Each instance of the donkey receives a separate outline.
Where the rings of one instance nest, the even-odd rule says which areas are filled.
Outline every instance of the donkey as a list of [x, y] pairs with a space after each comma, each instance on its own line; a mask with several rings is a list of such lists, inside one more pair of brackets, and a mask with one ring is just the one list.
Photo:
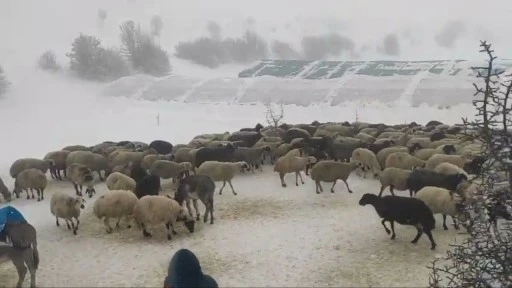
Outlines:
[[13, 245], [0, 245], [0, 259], [5, 258], [9, 259], [14, 265], [17, 271], [19, 278], [16, 287], [21, 288], [27, 272], [27, 267], [30, 272], [31, 278], [30, 287], [36, 287], [36, 270], [38, 269], [39, 261], [39, 253], [37, 247], [36, 230], [31, 224], [25, 223], [7, 223], [0, 235], [0, 241], [5, 242], [9, 241]]

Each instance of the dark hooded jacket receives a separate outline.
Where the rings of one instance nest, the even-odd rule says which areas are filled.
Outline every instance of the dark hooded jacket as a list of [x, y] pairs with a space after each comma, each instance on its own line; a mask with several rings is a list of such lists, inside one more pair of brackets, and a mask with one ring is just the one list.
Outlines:
[[170, 262], [168, 270], [168, 275], [165, 279], [164, 283], [164, 287], [180, 288], [189, 287], [207, 288], [205, 287], [219, 288], [217, 283], [210, 275], [203, 274], [198, 258], [188, 249], [180, 249], [175, 253]]

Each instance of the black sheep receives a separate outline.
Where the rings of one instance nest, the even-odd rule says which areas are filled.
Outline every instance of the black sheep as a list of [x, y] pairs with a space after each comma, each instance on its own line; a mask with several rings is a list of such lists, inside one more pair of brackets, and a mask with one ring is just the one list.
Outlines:
[[[415, 226], [417, 230], [417, 236], [410, 242], [416, 244], [424, 232], [428, 236], [431, 243], [431, 249], [434, 250], [437, 245], [434, 240], [431, 232], [435, 227], [435, 219], [431, 210], [423, 201], [419, 199], [399, 196], [393, 196], [389, 195], [382, 197], [373, 194], [367, 193], [362, 196], [359, 202], [359, 205], [364, 206], [368, 204], [373, 205], [377, 213], [383, 219], [381, 223], [389, 235], [392, 232], [391, 240], [395, 239], [396, 235], [394, 229], [394, 222], [404, 225], [408, 225]], [[390, 222], [391, 227], [391, 231], [386, 227], [385, 222]]]
[[172, 153], [172, 151], [173, 145], [170, 143], [166, 141], [162, 140], [154, 140], [149, 144], [148, 148], [152, 148], [156, 150], [158, 154], [163, 154], [163, 155]]
[[448, 144], [444, 145], [442, 149], [445, 154], [448, 155], [452, 155], [456, 153], [456, 149], [454, 145], [452, 144]]
[[253, 131], [238, 131], [233, 133], [229, 136], [228, 141], [234, 142], [238, 142], [241, 143], [237, 146], [239, 147], [253, 147], [263, 136], [261, 133]]
[[133, 162], [129, 164], [130, 166], [130, 177], [136, 181], [134, 182], [138, 182], [145, 177], [148, 176], [146, 169], [142, 168], [140, 164], [141, 163], [133, 163]]
[[373, 143], [368, 146], [369, 151], [370, 150], [376, 154], [382, 149], [390, 147], [395, 144], [395, 141], [393, 140], [385, 140], [380, 143]]
[[465, 164], [463, 168], [468, 174], [473, 174], [478, 175], [481, 173], [482, 167], [485, 161], [486, 161], [485, 157], [481, 156], [477, 156], [470, 162]]
[[430, 121], [424, 126], [429, 127], [434, 127], [440, 125], [444, 124], [443, 123], [435, 120], [432, 120]]
[[146, 176], [136, 183], [136, 186], [134, 192], [138, 199], [142, 198], [143, 196], [150, 195], [157, 195], [159, 194], [160, 186], [160, 177], [156, 175], [148, 175]]
[[263, 127], [264, 129], [264, 126], [262, 124], [258, 123], [257, 124], [255, 127], [256, 128], [243, 128], [238, 131], [249, 131], [260, 132]]
[[234, 153], [235, 149], [232, 144], [228, 144], [223, 147], [207, 147], [199, 149], [196, 153], [196, 167], [198, 167], [204, 162], [209, 161], [230, 162], [234, 162]]
[[406, 185], [409, 189], [411, 197], [418, 191], [424, 187], [429, 186], [444, 188], [450, 191], [456, 191], [459, 184], [463, 181], [467, 180], [467, 176], [461, 173], [447, 175], [426, 169], [419, 168], [413, 170], [411, 172], [406, 180]]
[[294, 139], [298, 138], [309, 139], [311, 135], [305, 130], [304, 129], [296, 128], [291, 128], [286, 131], [284, 137], [283, 135], [283, 140], [285, 143], [289, 143]]
[[435, 142], [433, 141], [438, 141], [442, 139], [446, 138], [446, 134], [444, 132], [436, 130], [435, 130], [433, 131], [432, 131], [429, 138], [430, 138], [430, 141]]

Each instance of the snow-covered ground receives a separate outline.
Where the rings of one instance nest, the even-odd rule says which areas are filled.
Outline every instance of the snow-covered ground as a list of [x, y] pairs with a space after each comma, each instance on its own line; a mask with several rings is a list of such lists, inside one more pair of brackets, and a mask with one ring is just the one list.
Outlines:
[[[275, 40], [290, 42], [297, 50], [303, 37], [337, 32], [354, 41], [357, 52], [335, 60], [381, 60], [482, 59], [478, 51], [478, 39], [491, 40], [500, 57], [507, 58], [512, 42], [505, 36], [509, 26], [486, 18], [508, 19], [511, 3], [495, 0], [496, 7], [461, 0], [417, 2], [406, 0], [374, 1], [281, 1], [197, 0], [183, 1], [151, 0], [73, 1], [0, 0], [0, 61], [12, 86], [0, 101], [0, 129], [3, 133], [2, 149], [0, 153], [0, 176], [11, 190], [14, 183], [8, 173], [12, 161], [24, 157], [41, 158], [48, 152], [73, 144], [91, 145], [104, 141], [165, 139], [174, 143], [185, 143], [198, 134], [231, 131], [265, 122], [265, 103], [271, 94], [289, 104], [285, 108], [285, 121], [291, 123], [318, 121], [359, 121], [394, 123], [416, 122], [423, 123], [434, 119], [449, 123], [460, 122], [461, 117], [473, 118], [470, 86], [456, 87], [453, 83], [430, 79], [419, 85], [418, 81], [400, 82], [399, 78], [370, 82], [353, 78], [342, 85], [338, 81], [311, 82], [277, 79], [233, 79], [247, 65], [225, 65], [218, 69], [206, 69], [172, 56], [174, 44], [207, 35], [206, 26], [209, 20], [219, 23], [223, 37], [238, 37], [247, 29], [255, 30], [268, 42]], [[92, 202], [105, 191], [104, 184], [98, 184], [98, 194], [87, 202], [78, 236], [74, 236], [64, 227], [57, 227], [49, 211], [49, 199], [55, 191], [74, 192], [71, 183], [50, 181], [45, 200], [41, 202], [17, 199], [12, 202], [37, 229], [41, 262], [37, 278], [39, 286], [95, 287], [102, 286], [161, 286], [170, 257], [179, 248], [186, 247], [197, 253], [205, 272], [215, 277], [221, 286], [425, 286], [428, 280], [427, 265], [438, 255], [443, 255], [457, 236], [455, 230], [443, 231], [438, 223], [434, 236], [439, 246], [433, 253], [425, 236], [415, 245], [409, 243], [415, 233], [415, 228], [396, 226], [398, 239], [394, 241], [385, 233], [373, 208], [356, 204], [363, 193], [375, 193], [379, 189], [377, 181], [350, 176], [349, 182], [355, 194], [348, 194], [345, 187], [339, 184], [335, 193], [315, 194], [313, 185], [307, 176], [305, 185], [295, 188], [292, 175], [287, 177], [288, 188], [283, 189], [271, 167], [266, 166], [263, 173], [239, 175], [232, 182], [240, 195], [234, 197], [227, 188], [223, 196], [215, 195], [215, 225], [199, 223], [193, 235], [181, 227], [172, 241], [167, 241], [162, 233], [149, 240], [143, 239], [140, 231], [123, 229], [107, 235], [101, 222], [92, 216]], [[83, 82], [63, 74], [48, 74], [34, 69], [37, 57], [48, 48], [54, 50], [60, 63], [65, 67], [72, 40], [81, 32], [99, 37], [106, 46], [119, 46], [118, 24], [130, 18], [147, 26], [152, 15], [160, 15], [165, 23], [159, 42], [170, 54], [175, 81], [140, 77], [116, 86]], [[397, 34], [401, 50], [398, 56], [384, 55], [378, 51], [384, 36], [390, 33]], [[441, 47], [435, 40], [437, 35], [450, 32], [454, 21], [464, 22], [464, 32], [452, 35], [453, 43]], [[0, 287], [12, 287], [17, 279], [13, 267], [8, 263], [0, 265]], [[442, 99], [435, 91], [441, 86], [454, 91], [450, 99]], [[108, 16], [103, 26], [97, 24], [98, 9], [104, 9]]]
[[[266, 166], [264, 174], [240, 175], [233, 183], [240, 195], [234, 197], [228, 189], [222, 196], [216, 195], [216, 222], [212, 225], [199, 223], [196, 233], [190, 234], [183, 228], [178, 229], [179, 235], [169, 242], [162, 233], [151, 240], [145, 240], [137, 229], [119, 231], [107, 236], [101, 222], [92, 216], [92, 201], [88, 199], [78, 236], [74, 236], [64, 227], [56, 227], [48, 203], [52, 193], [59, 190], [73, 193], [72, 184], [51, 181], [43, 203], [19, 199], [12, 202], [38, 230], [41, 264], [38, 273], [39, 286], [161, 286], [168, 262], [176, 248], [187, 247], [197, 253], [207, 273], [214, 275], [222, 286], [418, 286], [428, 282], [426, 265], [437, 255], [443, 254], [456, 236], [455, 230], [444, 231], [438, 227], [434, 235], [439, 245], [436, 252], [430, 251], [427, 239], [423, 237], [418, 245], [409, 244], [416, 230], [411, 227], [397, 227], [398, 239], [392, 242], [384, 231], [372, 207], [360, 207], [357, 203], [363, 193], [379, 191], [376, 180], [363, 180], [353, 175], [349, 181], [355, 194], [348, 194], [345, 187], [339, 184], [336, 193], [315, 194], [311, 180], [307, 176], [305, 185], [297, 188], [293, 184], [293, 176], [286, 177], [290, 187], [283, 189], [271, 167]], [[105, 97], [101, 95], [102, 87], [55, 75], [25, 69], [19, 77], [0, 107], [0, 130], [5, 132], [0, 172], [8, 187], [12, 189], [12, 181], [8, 174], [9, 165], [19, 157], [43, 157], [45, 153], [72, 144], [92, 145], [105, 140], [137, 140], [149, 142], [154, 139], [166, 139], [176, 143], [185, 143], [197, 134], [231, 131], [265, 121], [265, 110], [262, 105], [198, 104]], [[396, 123], [415, 121], [422, 123], [434, 119], [454, 124], [463, 116], [471, 116], [474, 110], [468, 105], [453, 106], [450, 110], [440, 110], [434, 107], [413, 107], [406, 100], [387, 106], [377, 103], [357, 106], [352, 102], [339, 107], [304, 107], [291, 105], [285, 107], [285, 121], [292, 123], [302, 122], [355, 120], [355, 111], [361, 121]], [[0, 270], [0, 286], [11, 286], [17, 275], [10, 264], [2, 264]], [[98, 196], [105, 192], [104, 184], [98, 184]], [[160, 125], [156, 126], [156, 117], [160, 113]]]

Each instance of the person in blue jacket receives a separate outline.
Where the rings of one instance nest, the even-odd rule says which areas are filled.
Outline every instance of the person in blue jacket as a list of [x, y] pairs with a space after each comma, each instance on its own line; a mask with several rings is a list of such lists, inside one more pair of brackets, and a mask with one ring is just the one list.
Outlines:
[[186, 287], [207, 288], [217, 288], [219, 287], [216, 281], [210, 276], [203, 273], [198, 259], [194, 253], [187, 249], [179, 249], [174, 255], [169, 263], [168, 274], [164, 281], [164, 288], [182, 288]]

